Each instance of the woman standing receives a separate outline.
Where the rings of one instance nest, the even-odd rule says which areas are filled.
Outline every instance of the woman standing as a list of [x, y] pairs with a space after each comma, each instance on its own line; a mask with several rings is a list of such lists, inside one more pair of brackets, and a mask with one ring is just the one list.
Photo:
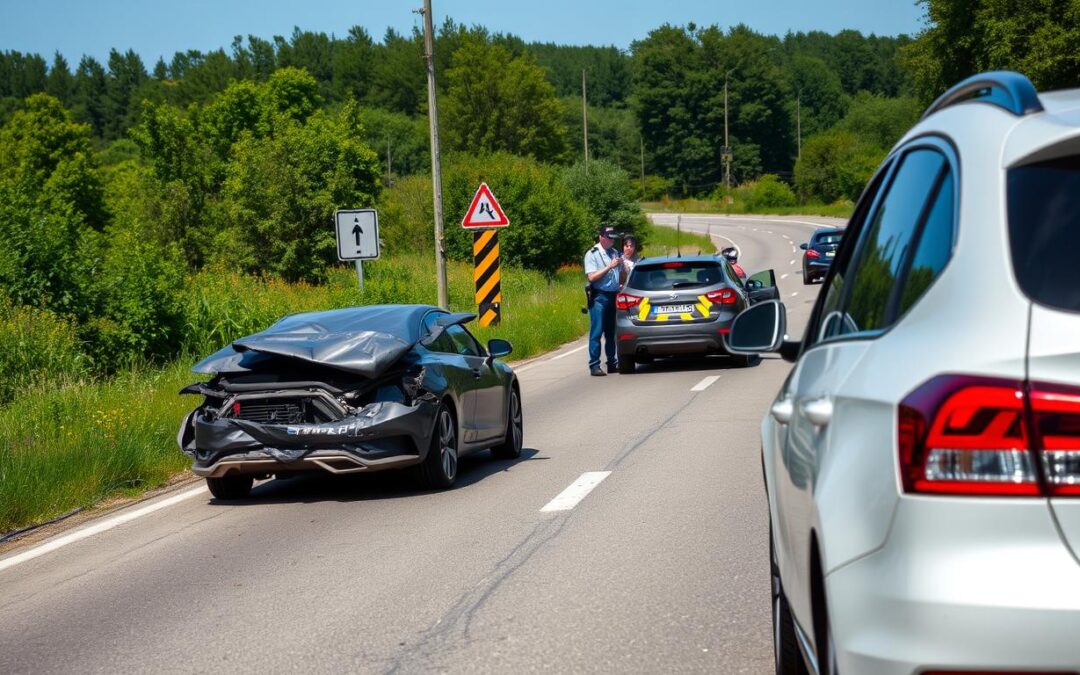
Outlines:
[[623, 239], [622, 248], [622, 268], [620, 271], [620, 286], [625, 286], [635, 264], [639, 258], [639, 246], [636, 237], [627, 234]]

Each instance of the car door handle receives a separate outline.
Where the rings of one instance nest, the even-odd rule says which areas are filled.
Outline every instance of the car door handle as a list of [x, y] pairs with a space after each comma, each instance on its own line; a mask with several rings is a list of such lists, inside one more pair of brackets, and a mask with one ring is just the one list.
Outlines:
[[833, 402], [827, 397], [805, 400], [801, 401], [799, 406], [801, 414], [813, 424], [819, 427], [827, 425], [831, 419], [833, 412]]
[[770, 409], [772, 417], [778, 422], [782, 424], [787, 424], [790, 420], [793, 413], [793, 403], [791, 397], [785, 397], [775, 402], [774, 402]]

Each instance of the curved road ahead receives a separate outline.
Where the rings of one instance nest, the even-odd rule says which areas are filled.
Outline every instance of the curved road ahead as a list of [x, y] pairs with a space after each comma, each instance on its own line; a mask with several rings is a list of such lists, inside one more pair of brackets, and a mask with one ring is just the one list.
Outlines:
[[[588, 377], [583, 340], [519, 367], [526, 416], [525, 455], [520, 461], [494, 461], [485, 454], [463, 461], [458, 487], [443, 493], [417, 493], [405, 476], [306, 477], [260, 484], [249, 502], [216, 504], [198, 483], [59, 534], [53, 544], [80, 537], [92, 526], [101, 531], [45, 553], [26, 544], [0, 550], [0, 673], [67, 673], [256, 671], [415, 673], [552, 671], [765, 673], [771, 669], [767, 520], [759, 463], [758, 425], [790, 365], [770, 357], [750, 369], [731, 368], [723, 358], [650, 364], [633, 376]], [[801, 333], [818, 288], [800, 283], [797, 247], [823, 219], [683, 216], [682, 226], [738, 245], [745, 270], [776, 269], [792, 335]], [[611, 472], [570, 510], [541, 510], [586, 472]], [[674, 225], [675, 215], [656, 215], [656, 223]]]

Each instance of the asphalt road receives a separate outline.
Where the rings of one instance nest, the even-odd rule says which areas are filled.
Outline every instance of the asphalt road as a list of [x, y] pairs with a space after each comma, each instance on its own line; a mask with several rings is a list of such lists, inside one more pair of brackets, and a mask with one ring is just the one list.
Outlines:
[[[0, 673], [66, 673], [255, 671], [342, 672], [665, 672], [766, 673], [771, 669], [767, 518], [760, 473], [758, 425], [790, 365], [768, 357], [752, 368], [733, 368], [722, 358], [657, 362], [630, 376], [588, 377], [583, 340], [519, 367], [525, 413], [525, 456], [519, 461], [495, 461], [485, 453], [463, 461], [456, 489], [435, 493], [417, 492], [405, 476], [304, 477], [260, 484], [247, 502], [222, 504], [191, 487], [123, 510], [130, 521], [13, 565], [30, 547], [7, 551], [0, 560]], [[747, 272], [774, 267], [789, 314], [789, 333], [800, 334], [818, 287], [800, 283], [797, 246], [823, 218], [773, 219], [684, 216], [682, 226], [739, 245]], [[611, 472], [571, 510], [543, 511], [544, 506], [587, 472]], [[112, 523], [102, 520], [56, 536], [67, 536]], [[136, 518], [136, 510], [157, 504], [169, 505]]]

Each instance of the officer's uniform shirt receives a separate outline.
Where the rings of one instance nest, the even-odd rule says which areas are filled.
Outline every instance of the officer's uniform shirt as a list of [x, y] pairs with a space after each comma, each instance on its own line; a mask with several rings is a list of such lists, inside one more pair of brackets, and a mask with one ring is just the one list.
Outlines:
[[[584, 269], [587, 276], [604, 269], [618, 253], [614, 247], [605, 250], [598, 241], [586, 254], [584, 258]], [[620, 290], [620, 266], [609, 269], [602, 278], [591, 283], [594, 290], [614, 293]]]

